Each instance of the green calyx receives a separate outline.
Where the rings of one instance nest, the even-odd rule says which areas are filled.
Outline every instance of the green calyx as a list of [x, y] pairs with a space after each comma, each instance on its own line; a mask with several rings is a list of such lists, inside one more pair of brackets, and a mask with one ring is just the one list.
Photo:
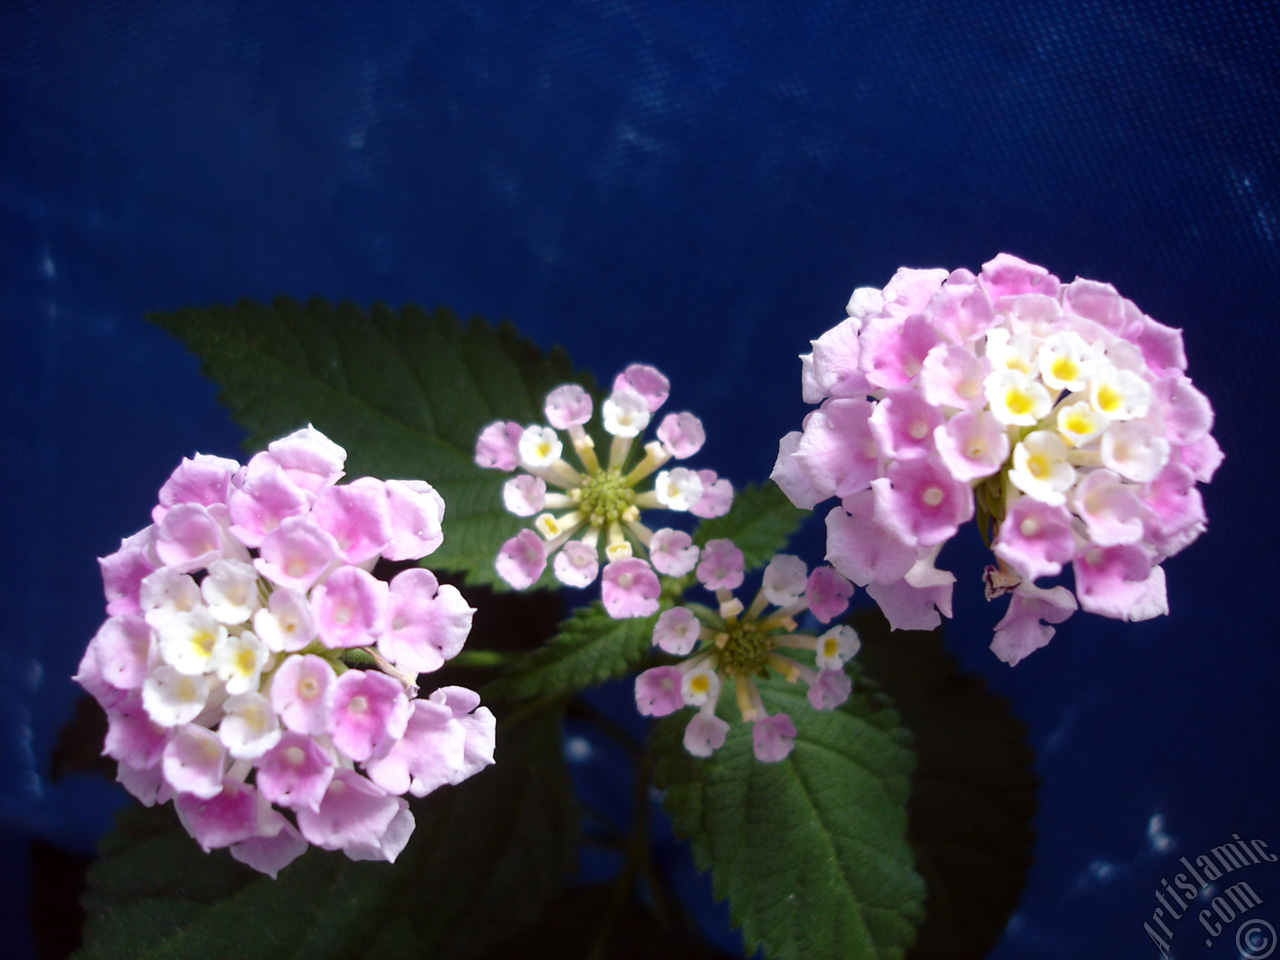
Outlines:
[[620, 520], [624, 513], [634, 504], [634, 491], [626, 483], [619, 470], [612, 468], [587, 477], [580, 488], [574, 492], [579, 510], [593, 526], [602, 526]]
[[772, 631], [763, 630], [757, 621], [726, 624], [724, 635], [726, 639], [721, 647], [720, 665], [728, 676], [753, 676], [768, 677], [767, 660], [775, 647], [771, 638]]

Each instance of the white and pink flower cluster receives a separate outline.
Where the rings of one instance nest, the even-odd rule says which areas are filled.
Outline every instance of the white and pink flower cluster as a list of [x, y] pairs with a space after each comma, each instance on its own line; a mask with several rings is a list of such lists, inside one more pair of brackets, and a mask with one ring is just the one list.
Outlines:
[[[974, 273], [901, 268], [884, 289], [855, 289], [844, 321], [813, 342], [813, 353], [802, 358], [803, 399], [821, 405], [805, 419], [804, 429], [784, 437], [772, 477], [798, 507], [809, 508], [834, 495], [841, 503], [827, 515], [827, 559], [843, 574], [869, 591], [895, 628], [930, 629], [950, 614], [953, 575], [934, 566], [939, 550], [977, 512], [982, 528], [994, 522], [997, 567], [987, 569], [988, 595], [1012, 591], [1011, 607], [997, 626], [992, 650], [1010, 665], [1043, 645], [1077, 608], [1121, 620], [1141, 620], [1168, 612], [1162, 561], [1190, 544], [1207, 526], [1197, 482], [1208, 482], [1223, 458], [1213, 436], [1211, 403], [1190, 383], [1181, 332], [1152, 320], [1110, 285], [1080, 278], [1066, 285], [1045, 269], [1003, 253]], [[1039, 587], [1034, 581], [1060, 574], [1068, 565], [1073, 569], [1075, 594], [1065, 586]]]
[[[172, 799], [184, 826], [205, 850], [228, 847], [235, 858], [273, 876], [311, 844], [359, 859], [395, 860], [415, 824], [403, 794], [421, 795], [468, 777], [493, 761], [495, 719], [473, 691], [450, 686], [418, 699], [415, 676], [438, 668], [462, 649], [474, 612], [457, 591], [420, 566], [403, 570], [387, 584], [370, 573], [377, 559], [410, 560], [432, 553], [442, 541], [443, 500], [426, 482], [360, 478], [340, 486], [346, 452], [311, 426], [274, 442], [246, 464], [205, 454], [183, 461], [160, 490], [151, 525], [123, 541], [117, 552], [100, 560], [109, 616], [88, 646], [75, 679], [103, 705], [110, 723], [103, 753], [118, 760], [119, 781], [146, 806]], [[350, 669], [343, 659], [356, 648], [382, 669]]]
[[[553, 573], [564, 584], [582, 589], [601, 577], [603, 606], [613, 618], [646, 617], [658, 609], [659, 584], [656, 572], [683, 577], [697, 564], [698, 550], [688, 533], [670, 528], [652, 530], [639, 521], [642, 509], [662, 508], [708, 518], [724, 515], [732, 505], [733, 486], [710, 469], [665, 468], [669, 461], [693, 457], [702, 447], [706, 435], [698, 418], [687, 412], [668, 414], [657, 427], [657, 440], [645, 444], [634, 457], [633, 447], [669, 394], [669, 380], [653, 367], [633, 363], [618, 375], [602, 410], [602, 429], [612, 437], [607, 463], [602, 465], [586, 427], [594, 412], [592, 397], [576, 383], [559, 386], [546, 395], [544, 410], [549, 425], [497, 421], [487, 426], [478, 437], [474, 459], [481, 467], [519, 473], [506, 482], [503, 493], [506, 509], [520, 517], [534, 517], [535, 532], [526, 528], [502, 545], [494, 564], [499, 574], [509, 585], [522, 590], [537, 581], [554, 554]], [[565, 445], [558, 430], [566, 433], [579, 467], [564, 460]], [[636, 491], [637, 485], [656, 472], [652, 490]], [[607, 564], [600, 572], [600, 549]]]
[[[743, 554], [729, 539], [708, 541], [696, 570], [697, 579], [717, 596], [718, 610], [692, 604], [670, 608], [658, 617], [652, 641], [666, 653], [687, 658], [677, 664], [649, 669], [637, 676], [635, 695], [640, 714], [664, 717], [687, 705], [699, 708], [685, 729], [684, 746], [694, 756], [709, 757], [725, 740], [730, 725], [715, 714], [723, 684], [734, 683], [736, 703], [743, 720], [753, 725], [753, 753], [760, 762], [779, 762], [794, 748], [795, 726], [787, 714], [768, 714], [753, 678], [776, 672], [792, 683], [801, 680], [808, 686], [808, 701], [817, 710], [831, 709], [847, 701], [853, 685], [843, 666], [861, 647], [855, 630], [840, 624], [817, 636], [797, 632], [796, 618], [807, 610], [824, 625], [846, 611], [854, 586], [828, 565], [809, 572], [800, 557], [775, 555], [764, 572], [762, 587], [747, 609], [732, 594], [744, 581]], [[816, 666], [812, 668], [778, 652], [779, 647], [813, 652]]]

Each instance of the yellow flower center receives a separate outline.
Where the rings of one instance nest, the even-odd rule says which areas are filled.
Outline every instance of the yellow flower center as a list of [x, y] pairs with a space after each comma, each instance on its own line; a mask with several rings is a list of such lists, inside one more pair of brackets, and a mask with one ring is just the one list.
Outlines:
[[1029, 414], [1032, 409], [1032, 399], [1029, 393], [1013, 388], [1006, 393], [1005, 404], [1009, 412], [1017, 416], [1023, 416]]

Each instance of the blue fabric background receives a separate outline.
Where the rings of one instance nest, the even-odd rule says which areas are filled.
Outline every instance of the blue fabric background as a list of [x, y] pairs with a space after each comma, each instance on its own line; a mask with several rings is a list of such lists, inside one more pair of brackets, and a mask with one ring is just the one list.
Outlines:
[[[277, 294], [450, 305], [461, 313], [511, 318], [540, 344], [561, 343], [603, 379], [634, 359], [656, 364], [673, 378], [673, 402], [702, 416], [710, 437], [701, 460], [741, 483], [768, 475], [780, 436], [802, 420], [797, 354], [837, 320], [853, 286], [884, 284], [898, 265], [972, 268], [1006, 249], [1060, 274], [1110, 281], [1158, 320], [1184, 329], [1194, 382], [1215, 402], [1226, 464], [1206, 494], [1211, 532], [1167, 565], [1172, 615], [1134, 626], [1077, 615], [1045, 649], [1011, 671], [985, 649], [1001, 610], [982, 601], [975, 537], [942, 555], [959, 576], [949, 645], [1027, 720], [1041, 778], [1037, 858], [1025, 896], [994, 958], [1154, 957], [1145, 933], [1160, 878], [1236, 833], [1280, 846], [1277, 616], [1276, 297], [1280, 284], [1280, 24], [1273, 6], [1238, 0], [1190, 2], [635, 2], [133, 2], [9, 2], [0, 13], [0, 392], [4, 408], [0, 672], [0, 814], [5, 874], [25, 876], [28, 837], [90, 849], [118, 795], [85, 778], [50, 784], [47, 759], [77, 691], [67, 679], [103, 614], [95, 559], [145, 523], [156, 489], [180, 458], [197, 450], [236, 456], [240, 435], [182, 347], [140, 321], [145, 311]], [[1190, 916], [1174, 928], [1177, 957], [1236, 957], [1226, 937], [1209, 947]], [[1280, 865], [1263, 865], [1249, 877], [1265, 901], [1255, 914], [1280, 924]], [[2, 906], [17, 958], [31, 953], [21, 895]], [[802, 542], [812, 561], [822, 550], [818, 520]]]

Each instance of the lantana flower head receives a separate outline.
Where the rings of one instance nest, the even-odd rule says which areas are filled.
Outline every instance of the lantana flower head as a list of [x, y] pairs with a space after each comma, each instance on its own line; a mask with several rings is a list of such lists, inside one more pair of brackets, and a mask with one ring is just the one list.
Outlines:
[[[808, 509], [831, 497], [841, 500], [827, 515], [827, 561], [878, 601], [894, 629], [931, 629], [950, 613], [953, 576], [934, 564], [940, 548], [975, 515], [998, 560], [985, 574], [989, 598], [1012, 592], [1009, 611], [997, 626], [992, 650], [1011, 665], [1050, 640], [1057, 625], [1079, 609], [1117, 619], [1141, 620], [1168, 612], [1162, 562], [1199, 537], [1207, 522], [1197, 483], [1209, 482], [1223, 457], [1211, 434], [1213, 408], [1188, 377], [1181, 332], [1149, 318], [1108, 284], [1081, 279], [1065, 284], [1044, 268], [1001, 253], [979, 272], [900, 269], [883, 290], [855, 289], [842, 322], [813, 342], [813, 352], [801, 358], [803, 398], [819, 405], [782, 443], [772, 477], [797, 506]], [[1076, 587], [1036, 585], [1037, 579], [1061, 575], [1070, 566]]]
[[[808, 698], [814, 709], [832, 709], [848, 699], [853, 685], [843, 665], [857, 653], [860, 645], [856, 632], [847, 625], [834, 625], [819, 635], [799, 632], [796, 618], [809, 611], [824, 625], [845, 613], [854, 587], [830, 566], [809, 572], [801, 559], [787, 554], [773, 557], [765, 571], [761, 588], [747, 608], [732, 593], [743, 582], [743, 556], [730, 540], [711, 540], [706, 546], [695, 576], [716, 595], [717, 609], [693, 604], [669, 608], [657, 618], [652, 641], [666, 653], [685, 658], [674, 665], [652, 668], [639, 674], [634, 691], [640, 713], [662, 717], [689, 705], [698, 708], [685, 730], [684, 745], [692, 755], [707, 757], [723, 744], [730, 725], [715, 713], [722, 692], [731, 686], [742, 720], [753, 724], [753, 752], [762, 763], [784, 760], [794, 746], [795, 727], [788, 715], [767, 713], [754, 678], [778, 674], [790, 682], [802, 681], [809, 687]], [[808, 666], [779, 650], [811, 651], [816, 666]]]
[[[119, 781], [146, 806], [172, 799], [185, 827], [205, 850], [228, 846], [233, 857], [273, 876], [312, 844], [360, 859], [394, 860], [412, 833], [414, 820], [403, 794], [422, 795], [442, 784], [459, 782], [493, 762], [495, 718], [472, 691], [450, 686], [418, 698], [417, 674], [436, 669], [462, 649], [474, 612], [454, 586], [440, 584], [428, 570], [412, 566], [385, 583], [370, 573], [378, 559], [407, 560], [430, 554], [442, 541], [443, 500], [426, 482], [361, 478], [340, 486], [346, 451], [309, 426], [275, 442], [248, 463], [199, 455], [182, 463], [161, 489], [151, 525], [122, 542], [120, 550], [101, 561], [109, 617], [89, 644], [75, 678], [100, 702], [109, 717], [104, 753], [118, 760]], [[351, 669], [343, 658], [353, 648], [362, 648], [376, 669]]]
[[494, 564], [499, 575], [517, 590], [529, 587], [541, 576], [550, 559], [555, 577], [568, 586], [584, 588], [603, 576], [603, 604], [612, 617], [648, 616], [658, 609], [658, 573], [680, 577], [692, 570], [700, 554], [688, 533], [668, 527], [653, 529], [640, 521], [642, 510], [665, 509], [707, 518], [724, 515], [732, 505], [733, 488], [713, 471], [668, 466], [671, 461], [690, 458], [700, 450], [706, 437], [701, 422], [690, 413], [667, 414], [656, 427], [656, 439], [640, 446], [640, 440], [670, 392], [668, 379], [652, 367], [635, 363], [618, 375], [600, 413], [603, 430], [613, 438], [603, 458], [585, 427], [595, 413], [592, 397], [576, 383], [556, 387], [545, 398], [546, 425], [497, 421], [484, 428], [477, 441], [474, 460], [482, 467], [515, 473], [503, 488], [504, 505], [514, 515], [533, 518], [533, 530], [525, 529], [502, 545]]

